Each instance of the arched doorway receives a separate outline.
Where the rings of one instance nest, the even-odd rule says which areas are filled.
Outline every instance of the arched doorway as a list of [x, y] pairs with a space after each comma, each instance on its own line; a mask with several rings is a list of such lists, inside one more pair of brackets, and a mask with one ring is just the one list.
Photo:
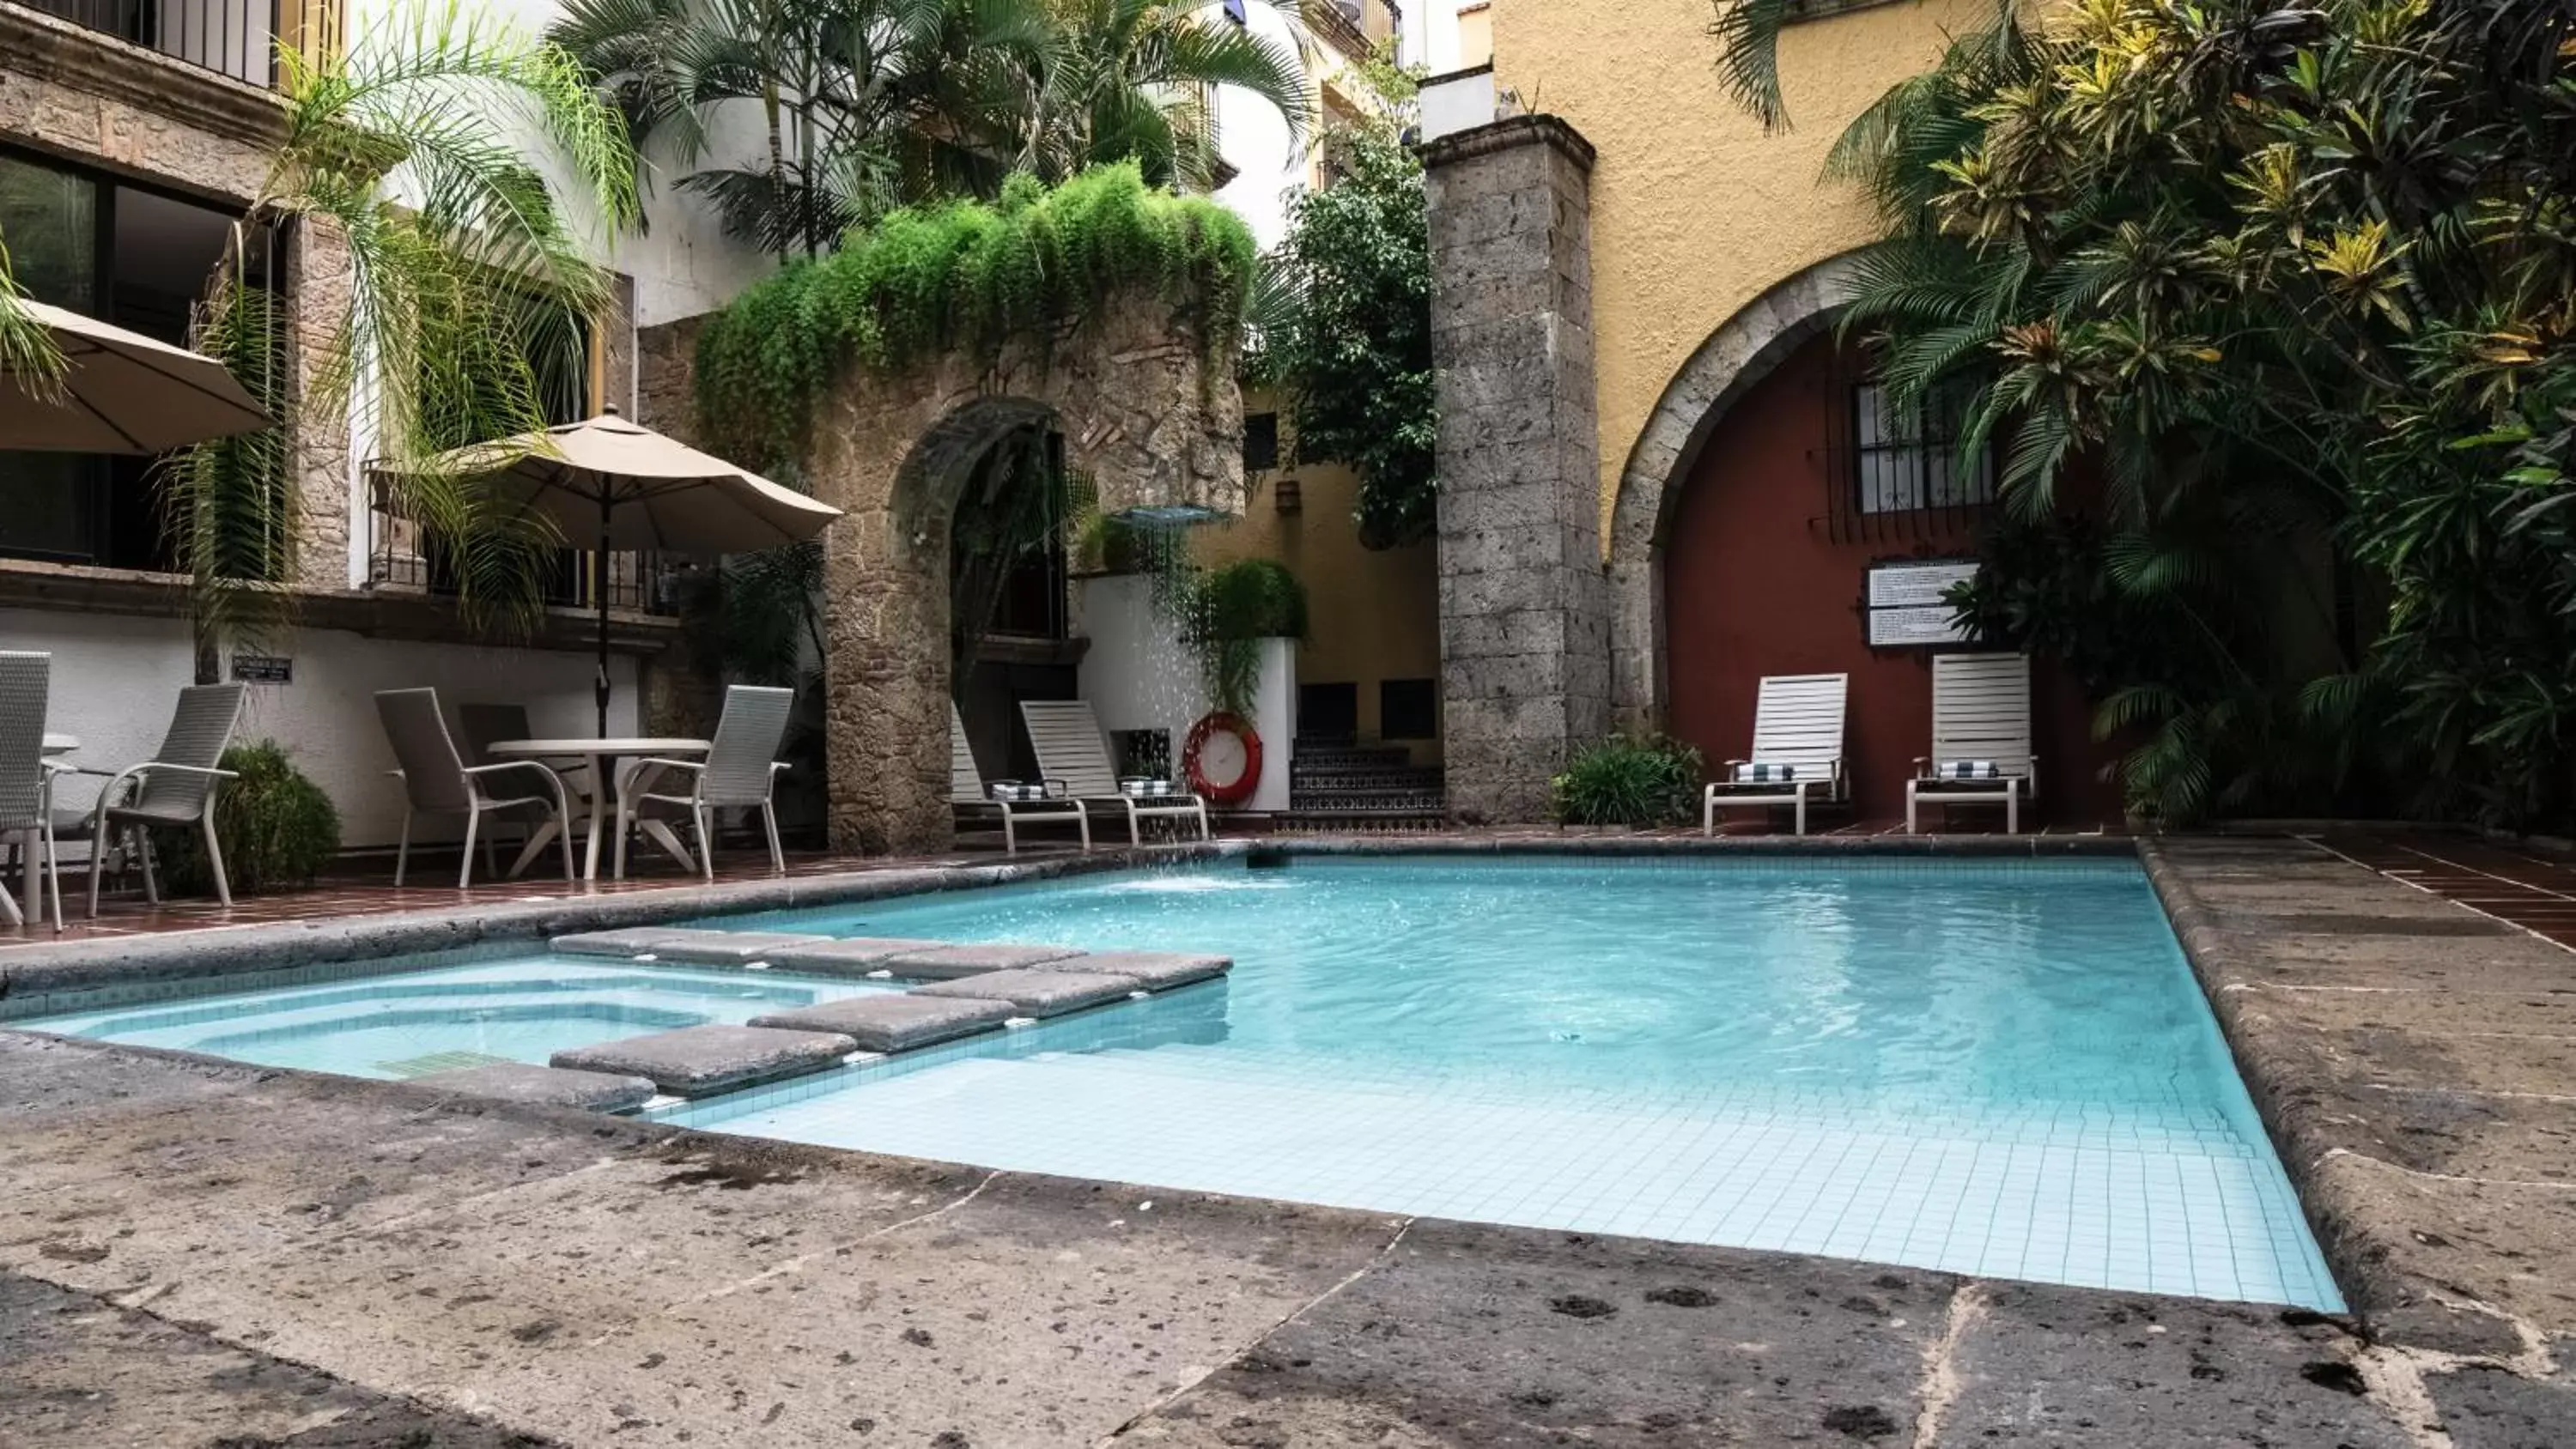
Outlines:
[[1212, 350], [1160, 300], [1141, 296], [1107, 304], [1078, 330], [1012, 345], [997, 359], [955, 358], [890, 379], [852, 372], [828, 395], [815, 420], [809, 475], [816, 495], [849, 515], [826, 532], [825, 718], [830, 839], [836, 849], [912, 853], [944, 850], [952, 840], [948, 711], [952, 695], [952, 541], [961, 500], [995, 450], [1038, 431], [1061, 440], [1062, 466], [1084, 475], [1103, 513], [1164, 517], [1234, 514], [1242, 511], [1241, 408], [1229, 348]]

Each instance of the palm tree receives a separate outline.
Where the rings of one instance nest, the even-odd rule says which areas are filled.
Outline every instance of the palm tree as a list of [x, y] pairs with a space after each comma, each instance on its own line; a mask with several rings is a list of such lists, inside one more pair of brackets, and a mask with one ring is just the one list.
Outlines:
[[23, 308], [4, 242], [0, 242], [0, 371], [36, 384], [29, 391], [43, 391], [59, 379], [65, 365], [48, 329], [40, 325]]
[[[706, 198], [730, 234], [783, 258], [827, 249], [849, 225], [869, 223], [895, 207], [959, 196], [994, 198], [1014, 171], [1056, 182], [1103, 161], [1135, 160], [1151, 185], [1212, 188], [1217, 159], [1210, 96], [1218, 85], [1238, 85], [1277, 106], [1299, 132], [1313, 104], [1298, 54], [1209, 15], [1206, 0], [573, 0], [551, 36], [589, 69], [625, 116], [637, 144], [687, 169], [677, 188]], [[721, 155], [732, 115], [756, 121], [754, 154], [729, 162]], [[1297, 21], [1306, 0], [1263, 0]]]
[[216, 637], [254, 638], [284, 622], [300, 496], [293, 441], [350, 431], [370, 445], [400, 511], [457, 558], [464, 608], [478, 622], [527, 627], [538, 612], [534, 550], [544, 541], [488, 516], [476, 490], [428, 461], [458, 442], [537, 431], [548, 423], [540, 358], [576, 345], [580, 329], [605, 319], [610, 278], [591, 261], [582, 228], [609, 235], [636, 215], [632, 158], [623, 123], [570, 55], [482, 13], [442, 0], [407, 16], [376, 20], [347, 53], [316, 60], [280, 51], [286, 134], [248, 214], [307, 228], [308, 246], [337, 239], [349, 253], [348, 289], [318, 318], [307, 295], [300, 385], [288, 385], [288, 350], [253, 270], [249, 228], [237, 228], [201, 310], [198, 347], [226, 363], [281, 421], [279, 430], [194, 447], [167, 465], [165, 510], [183, 568], [192, 575], [201, 674], [211, 669]]

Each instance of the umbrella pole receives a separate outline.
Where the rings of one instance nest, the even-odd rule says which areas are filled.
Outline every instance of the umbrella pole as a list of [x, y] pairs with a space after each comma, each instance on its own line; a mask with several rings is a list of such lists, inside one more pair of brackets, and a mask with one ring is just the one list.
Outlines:
[[594, 689], [597, 713], [597, 738], [607, 738], [608, 711], [612, 690], [609, 669], [609, 536], [612, 501], [604, 488], [600, 498], [600, 518], [598, 548], [595, 555], [594, 585], [598, 601], [598, 617], [597, 663]]

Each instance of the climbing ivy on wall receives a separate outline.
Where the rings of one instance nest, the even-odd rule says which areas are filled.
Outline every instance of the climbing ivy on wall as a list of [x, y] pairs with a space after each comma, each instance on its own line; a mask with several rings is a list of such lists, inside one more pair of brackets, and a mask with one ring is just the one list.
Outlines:
[[1238, 216], [1212, 200], [1150, 189], [1132, 162], [1088, 170], [1051, 189], [1026, 176], [1012, 178], [996, 202], [964, 201], [895, 211], [873, 226], [850, 231], [835, 252], [790, 266], [746, 291], [712, 319], [700, 338], [695, 382], [704, 432], [719, 452], [756, 468], [783, 468], [803, 458], [815, 407], [845, 366], [890, 373], [954, 349], [992, 359], [1013, 339], [1082, 319], [1105, 298], [1142, 292], [1158, 296], [1196, 324], [1215, 363], [1231, 358], [1257, 256], [1252, 234]]

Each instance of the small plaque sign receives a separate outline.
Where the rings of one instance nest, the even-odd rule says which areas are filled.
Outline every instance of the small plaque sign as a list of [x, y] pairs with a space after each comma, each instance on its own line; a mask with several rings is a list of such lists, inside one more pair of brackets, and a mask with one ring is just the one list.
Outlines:
[[231, 678], [237, 682], [259, 684], [288, 684], [292, 682], [293, 662], [291, 657], [236, 651], [231, 658]]
[[1945, 559], [1874, 564], [1867, 573], [1867, 642], [1872, 648], [1921, 647], [1967, 642], [1967, 635], [1953, 622], [1953, 609], [1942, 599], [1947, 590], [1974, 577], [1980, 565], [1973, 559]]

